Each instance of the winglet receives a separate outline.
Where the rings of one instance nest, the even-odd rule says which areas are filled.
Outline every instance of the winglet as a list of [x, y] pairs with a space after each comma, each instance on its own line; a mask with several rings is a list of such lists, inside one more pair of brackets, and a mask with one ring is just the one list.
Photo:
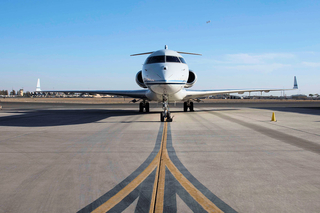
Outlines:
[[36, 91], [41, 91], [40, 84], [40, 78], [39, 80], [38, 78], [37, 83]]
[[294, 76], [294, 84], [293, 89], [298, 89], [298, 86], [296, 76]]

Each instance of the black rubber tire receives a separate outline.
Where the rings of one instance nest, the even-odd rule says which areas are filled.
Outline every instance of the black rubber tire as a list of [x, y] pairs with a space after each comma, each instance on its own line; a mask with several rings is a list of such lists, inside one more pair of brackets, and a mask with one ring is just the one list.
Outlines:
[[161, 122], [164, 122], [164, 116], [162, 111], [160, 114], [160, 118]]
[[190, 107], [189, 105], [190, 111], [191, 112], [195, 111], [194, 110], [194, 106], [193, 102], [190, 102]]
[[143, 104], [141, 101], [139, 104], [139, 112], [143, 112], [143, 107], [144, 109]]
[[149, 109], [149, 103], [147, 102], [145, 106], [145, 111], [148, 112], [149, 112], [150, 107]]
[[172, 122], [172, 120], [171, 113], [169, 112], [167, 113], [167, 117], [166, 121], [168, 122]]
[[184, 112], [187, 112], [188, 109], [187, 102], [184, 102]]

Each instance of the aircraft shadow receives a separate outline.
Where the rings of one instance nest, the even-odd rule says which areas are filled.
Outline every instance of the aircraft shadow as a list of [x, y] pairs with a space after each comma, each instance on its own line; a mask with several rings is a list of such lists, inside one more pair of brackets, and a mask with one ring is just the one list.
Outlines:
[[22, 114], [0, 117], [0, 126], [28, 127], [43, 127], [54, 126], [73, 125], [90, 123], [97, 122], [104, 119], [111, 117], [123, 116], [138, 115], [137, 110], [116, 110], [94, 109], [87, 109], [85, 110], [43, 110], [27, 111]]
[[[43, 127], [56, 126], [73, 125], [91, 123], [124, 123], [147, 122], [161, 122], [159, 121], [125, 121], [105, 122], [101, 120], [111, 117], [125, 116], [136, 115], [142, 115], [146, 113], [140, 113], [136, 110], [120, 110], [98, 109], [72, 109], [56, 110], [36, 110], [24, 111], [22, 115], [20, 112], [9, 112], [13, 114], [17, 113], [17, 115], [12, 115], [0, 117], [0, 126], [25, 127]], [[221, 109], [203, 110], [199, 109], [194, 112], [183, 112], [182, 110], [172, 109], [172, 115], [183, 113], [194, 113], [204, 111], [221, 111], [238, 110], [236, 109]], [[152, 111], [147, 114], [158, 114], [162, 111]]]
[[261, 109], [265, 109], [279, 111], [286, 112], [290, 112], [303, 114], [316, 115], [320, 115], [320, 107], [252, 107], [254, 108]]
[[203, 111], [204, 112], [209, 111], [213, 112], [214, 111], [229, 111], [240, 110], [238, 109], [220, 109], [214, 108], [216, 109], [206, 109], [202, 110], [202, 109], [195, 110], [195, 112], [202, 112]]

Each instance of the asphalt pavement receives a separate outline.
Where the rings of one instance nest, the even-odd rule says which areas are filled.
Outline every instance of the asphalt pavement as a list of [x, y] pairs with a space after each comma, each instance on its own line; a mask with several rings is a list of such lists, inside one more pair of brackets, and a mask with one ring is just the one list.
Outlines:
[[[316, 102], [212, 103], [195, 103], [195, 112], [182, 112], [182, 103], [172, 105], [173, 122], [160, 122], [161, 104], [151, 103], [150, 113], [138, 113], [138, 104], [23, 103], [2, 102], [0, 114], [0, 212], [238, 212], [318, 212], [320, 208], [320, 104]], [[270, 122], [273, 111], [278, 122]]]

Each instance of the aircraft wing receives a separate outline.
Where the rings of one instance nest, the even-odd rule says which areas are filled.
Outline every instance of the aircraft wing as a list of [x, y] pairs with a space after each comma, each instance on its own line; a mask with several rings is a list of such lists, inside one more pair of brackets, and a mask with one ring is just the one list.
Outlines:
[[297, 83], [296, 76], [294, 76], [294, 85], [292, 89], [234, 89], [216, 90], [188, 90], [186, 91], [186, 95], [184, 99], [185, 100], [193, 99], [197, 98], [206, 97], [212, 95], [224, 94], [235, 93], [242, 94], [245, 92], [265, 92], [267, 93], [271, 91], [276, 91], [293, 90], [298, 89], [298, 85]]
[[52, 93], [50, 92], [59, 93], [79, 93], [98, 94], [104, 94], [113, 95], [126, 96], [134, 98], [136, 98], [147, 99], [146, 94], [148, 90], [144, 89], [146, 90], [59, 90], [61, 91], [55, 90], [41, 91], [37, 91], [35, 92], [48, 93]]

